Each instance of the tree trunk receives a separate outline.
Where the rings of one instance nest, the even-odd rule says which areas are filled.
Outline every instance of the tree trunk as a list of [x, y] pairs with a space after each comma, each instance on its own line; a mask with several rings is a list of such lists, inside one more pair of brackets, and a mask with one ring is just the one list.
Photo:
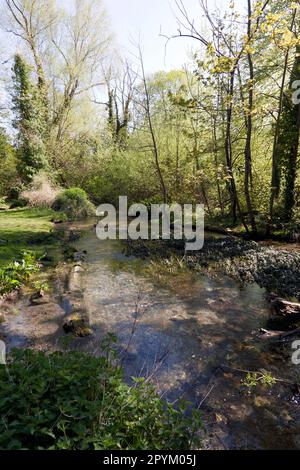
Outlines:
[[228, 185], [231, 203], [231, 210], [232, 220], [234, 224], [237, 222], [237, 198], [236, 189], [233, 172], [232, 163], [232, 153], [231, 134], [232, 112], [233, 105], [232, 103], [234, 88], [235, 73], [233, 71], [230, 76], [229, 92], [229, 96], [230, 102], [228, 105], [226, 112], [226, 116], [227, 120], [226, 124], [225, 147], [226, 162], [228, 177], [229, 178]]
[[[292, 97], [288, 96], [285, 100], [283, 114], [284, 125], [283, 126], [284, 132], [281, 137], [282, 146], [285, 150], [284, 155], [285, 177], [284, 208], [284, 218], [286, 222], [289, 222], [293, 216], [293, 212], [295, 204], [295, 188], [297, 173], [298, 154], [299, 148], [300, 126], [300, 105], [292, 102]], [[293, 86], [295, 81], [300, 80], [300, 45], [296, 45], [296, 55], [290, 81], [289, 92], [290, 96], [293, 92]]]
[[216, 171], [217, 190], [219, 206], [220, 206], [222, 217], [224, 214], [224, 208], [222, 198], [221, 189], [219, 181], [218, 166], [218, 153], [217, 132], [217, 128], [216, 117], [213, 117], [213, 146], [214, 160]]
[[156, 168], [160, 183], [163, 199], [164, 204], [167, 204], [168, 200], [167, 190], [166, 187], [160, 165], [159, 156], [159, 152], [158, 148], [154, 129], [151, 115], [150, 104], [150, 99], [145, 72], [143, 59], [142, 55], [141, 48], [139, 48], [140, 62], [141, 63], [143, 82], [146, 100], [146, 113], [151, 137], [153, 146], [153, 151]]
[[[271, 185], [270, 206], [269, 219], [267, 227], [267, 236], [270, 236], [272, 232], [274, 216], [274, 208], [275, 200], [278, 198], [280, 190], [280, 152], [278, 146], [278, 142], [280, 134], [280, 128], [283, 106], [284, 92], [289, 61], [290, 49], [288, 49], [285, 56], [284, 66], [282, 79], [280, 91], [278, 113], [275, 128], [274, 140], [273, 144], [272, 163], [272, 176]], [[293, 16], [291, 25], [290, 30], [292, 31], [294, 27], [296, 16], [297, 10], [295, 9]]]
[[240, 218], [247, 233], [249, 233], [249, 230], [242, 213], [237, 193], [235, 181], [233, 172], [232, 159], [232, 149], [231, 130], [232, 120], [233, 102], [234, 90], [235, 76], [236, 68], [230, 72], [229, 89], [229, 97], [228, 95], [229, 102], [226, 113], [227, 119], [226, 127], [225, 144], [225, 150], [227, 170], [229, 180], [228, 185], [230, 196], [232, 217], [233, 223], [237, 223], [237, 214], [239, 213]]
[[[250, 183], [252, 180], [252, 156], [251, 151], [252, 137], [253, 123], [252, 119], [253, 105], [253, 100], [254, 96], [253, 92], [254, 82], [254, 70], [252, 57], [251, 52], [248, 52], [247, 56], [249, 68], [248, 101], [247, 124], [247, 133], [245, 151], [245, 170], [244, 187], [248, 216], [250, 221], [252, 232], [257, 235], [257, 229], [252, 203], [250, 189]], [[248, 40], [250, 44], [251, 39], [252, 23], [252, 11], [251, 0], [248, 0]]]

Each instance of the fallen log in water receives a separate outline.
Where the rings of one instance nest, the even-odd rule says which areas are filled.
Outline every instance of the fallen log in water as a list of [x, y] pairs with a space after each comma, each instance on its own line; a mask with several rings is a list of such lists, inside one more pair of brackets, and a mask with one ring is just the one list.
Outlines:
[[271, 304], [273, 312], [273, 315], [286, 317], [287, 316], [299, 316], [300, 319], [300, 305], [299, 303], [291, 302], [281, 298], [274, 294], [271, 294], [270, 297]]
[[295, 337], [300, 336], [300, 328], [297, 328], [297, 329], [286, 332], [287, 331], [279, 331], [260, 329], [259, 333], [259, 337], [262, 339], [277, 342], [282, 342], [293, 341]]
[[230, 236], [234, 237], [234, 236], [238, 237], [242, 237], [241, 233], [237, 232], [236, 234], [232, 229], [228, 228], [225, 228], [207, 225], [205, 227], [205, 232], [209, 232], [227, 236]]

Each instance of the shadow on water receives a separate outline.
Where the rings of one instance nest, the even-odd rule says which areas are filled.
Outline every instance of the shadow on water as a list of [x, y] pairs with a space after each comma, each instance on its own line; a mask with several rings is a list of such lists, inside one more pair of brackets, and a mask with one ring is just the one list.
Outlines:
[[[291, 403], [292, 393], [289, 387], [278, 384], [271, 389], [258, 388], [250, 395], [241, 389], [241, 380], [245, 376], [223, 366], [239, 369], [270, 371], [274, 376], [296, 381], [297, 367], [276, 353], [272, 353], [266, 345], [255, 339], [253, 332], [264, 326], [270, 314], [265, 298], [265, 292], [256, 285], [241, 288], [228, 278], [209, 277], [189, 272], [183, 272], [171, 277], [161, 286], [145, 274], [146, 261], [125, 257], [118, 242], [99, 242], [94, 234], [88, 234], [77, 243], [77, 247], [88, 251], [88, 268], [85, 275], [85, 301], [95, 333], [94, 344], [107, 332], [115, 332], [125, 353], [123, 363], [127, 380], [132, 376], [147, 376], [165, 397], [174, 402], [182, 398], [189, 400], [194, 406], [201, 406], [207, 430], [205, 441], [209, 448], [260, 448], [265, 449], [300, 448], [300, 408]], [[93, 348], [92, 344], [86, 343], [83, 348]]]
[[[174, 403], [183, 398], [202, 410], [206, 431], [203, 438], [204, 447], [218, 449], [300, 449], [300, 407], [291, 400], [293, 395], [290, 387], [278, 382], [272, 389], [257, 388], [251, 395], [241, 388], [241, 379], [246, 376], [233, 369], [258, 370], [265, 369], [277, 377], [297, 382], [298, 368], [280, 354], [270, 351], [267, 345], [256, 339], [253, 332], [264, 326], [270, 314], [265, 298], [265, 292], [256, 285], [240, 288], [230, 278], [204, 275], [183, 271], [163, 278], [156, 278], [161, 273], [147, 270], [147, 261], [124, 256], [120, 243], [111, 241], [99, 242], [94, 232], [89, 231], [76, 244], [76, 248], [87, 251], [87, 262], [84, 277], [84, 301], [94, 333], [93, 337], [74, 340], [70, 347], [97, 354], [102, 337], [108, 332], [113, 332], [118, 336], [126, 379], [130, 382], [132, 376], [143, 376], [154, 383], [159, 392]], [[43, 317], [36, 311], [38, 321], [34, 321], [35, 310], [17, 316], [8, 326], [13, 332], [16, 347], [30, 346], [31, 339], [42, 349], [63, 348], [63, 341], [69, 338], [62, 333], [62, 315], [45, 312]]]

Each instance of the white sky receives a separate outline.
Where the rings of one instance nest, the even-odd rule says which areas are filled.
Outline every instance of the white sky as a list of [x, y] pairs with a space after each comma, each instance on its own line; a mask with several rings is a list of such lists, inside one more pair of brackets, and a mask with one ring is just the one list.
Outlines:
[[[134, 63], [135, 61], [131, 54], [137, 53], [133, 43], [138, 42], [139, 38], [142, 45], [146, 72], [151, 73], [161, 70], [179, 69], [190, 61], [191, 52], [196, 50], [199, 45], [195, 40], [182, 38], [169, 41], [166, 49], [166, 38], [160, 36], [160, 32], [170, 37], [177, 33], [177, 24], [176, 15], [178, 11], [175, 0], [102, 0], [110, 19], [112, 32], [114, 33], [116, 49], [120, 51], [122, 57]], [[1, 102], [6, 95], [1, 79], [3, 75], [10, 73], [11, 60], [16, 50], [16, 40], [13, 35], [0, 29], [0, 96]], [[201, 18], [201, 9], [198, 0], [182, 0], [190, 18], [194, 19], [198, 27], [203, 30], [204, 24]], [[217, 6], [221, 9], [231, 1], [229, 0], [208, 0], [209, 6], [212, 10]], [[74, 0], [57, 0], [59, 4], [67, 7]], [[236, 0], [236, 7], [241, 8], [246, 5], [246, 0]], [[4, 0], [0, 0], [0, 12], [5, 4]]]
[[[175, 0], [102, 0], [110, 18], [112, 32], [114, 33], [116, 45], [124, 56], [130, 59], [130, 54], [136, 52], [133, 42], [137, 42], [140, 38], [143, 50], [146, 71], [151, 73], [160, 70], [169, 70], [173, 68], [180, 68], [189, 61], [190, 53], [199, 46], [197, 42], [191, 39], [172, 39], [165, 50], [166, 38], [160, 36], [160, 32], [168, 36], [174, 35], [177, 31], [176, 15], [178, 11]], [[15, 38], [11, 35], [0, 30], [0, 54], [11, 57], [15, 51]], [[203, 21], [201, 17], [201, 11], [198, 0], [182, 0], [190, 17], [195, 19], [195, 23], [203, 29]], [[213, 10], [216, 5], [220, 8], [228, 4], [231, 0], [208, 0], [209, 7]], [[67, 7], [72, 0], [57, 0], [59, 4]], [[242, 7], [246, 0], [236, 0], [236, 7]], [[5, 4], [4, 0], [0, 0], [0, 12]]]
[[[152, 72], [160, 70], [168, 70], [174, 68], [180, 68], [188, 61], [191, 50], [195, 50], [197, 46], [196, 41], [182, 38], [173, 40], [168, 43], [167, 50], [165, 51], [166, 38], [160, 36], [160, 32], [166, 35], [171, 36], [177, 32], [177, 27], [176, 14], [178, 11], [176, 7], [175, 0], [103, 0], [111, 20], [112, 27], [117, 43], [124, 51], [124, 55], [130, 57], [130, 52], [134, 52], [134, 48], [132, 44], [132, 40], [137, 41], [140, 36], [143, 47], [145, 64], [147, 72]], [[190, 17], [195, 19], [197, 25], [202, 24], [201, 16], [201, 12], [198, 0], [183, 0]], [[213, 9], [215, 4], [221, 6], [229, 2], [226, 0], [209, 0], [209, 3]]]

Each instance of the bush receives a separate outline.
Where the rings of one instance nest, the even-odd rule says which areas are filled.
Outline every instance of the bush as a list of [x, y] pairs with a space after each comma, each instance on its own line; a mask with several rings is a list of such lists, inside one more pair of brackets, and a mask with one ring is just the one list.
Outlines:
[[80, 352], [57, 353], [49, 354], [28, 350], [14, 350], [9, 358], [7, 367], [0, 367], [0, 449], [61, 450], [100, 450], [161, 449], [172, 450], [189, 449], [194, 442], [193, 436], [200, 425], [198, 413], [192, 418], [185, 417], [183, 408], [176, 410], [170, 405], [163, 402], [156, 394], [153, 388], [138, 378], [132, 388], [123, 382], [121, 369], [113, 366], [108, 357], [96, 358]]
[[76, 219], [84, 218], [88, 216], [95, 215], [95, 208], [89, 200], [85, 191], [79, 188], [71, 188], [63, 191], [57, 196], [52, 206], [55, 211], [62, 212], [66, 214], [68, 218], [73, 220]]
[[30, 189], [21, 192], [21, 198], [27, 201], [28, 204], [33, 207], [48, 207], [50, 208], [53, 204], [59, 192], [57, 188], [53, 184], [46, 173], [40, 173], [34, 176]]
[[150, 210], [151, 212], [151, 206], [154, 205], [158, 205], [163, 204], [162, 198], [158, 196], [155, 196], [148, 198], [144, 200], [140, 201], [140, 204], [142, 204], [146, 206], [149, 212]]
[[[11, 189], [16, 183], [18, 179], [17, 166], [16, 152], [10, 141], [10, 139], [4, 129], [0, 126], [0, 196], [9, 196]], [[19, 197], [13, 197], [13, 199], [17, 199]]]
[[27, 206], [27, 200], [26, 200], [22, 198], [18, 198], [20, 199], [16, 199], [10, 200], [9, 207], [10, 209], [23, 208]]
[[10, 209], [21, 208], [26, 207], [27, 205], [27, 200], [25, 200], [22, 196], [21, 198], [21, 194], [24, 190], [24, 186], [20, 183], [15, 183], [15, 184], [11, 186], [9, 190], [7, 192], [7, 201]]

